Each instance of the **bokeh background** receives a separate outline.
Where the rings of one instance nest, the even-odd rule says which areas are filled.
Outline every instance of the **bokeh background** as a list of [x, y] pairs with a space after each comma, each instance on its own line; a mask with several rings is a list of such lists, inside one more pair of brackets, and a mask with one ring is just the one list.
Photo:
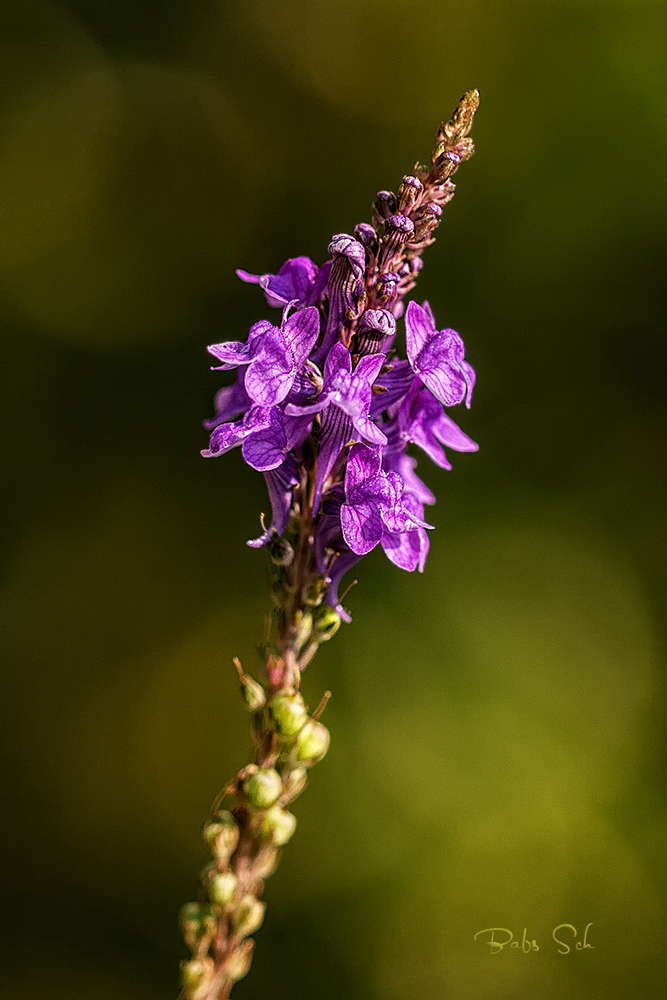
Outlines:
[[[234, 267], [269, 273], [298, 253], [323, 262], [330, 237], [368, 218], [371, 198], [430, 153], [434, 130], [468, 87], [481, 90], [474, 160], [465, 165], [419, 284], [440, 324], [460, 330], [479, 377], [472, 409], [457, 416], [481, 447], [477, 455], [455, 455], [452, 473], [420, 465], [438, 500], [426, 573], [403, 575], [378, 550], [363, 562], [347, 602], [355, 619], [322, 653], [303, 681], [311, 705], [330, 687], [331, 750], [296, 809], [300, 826], [267, 890], [269, 907], [252, 972], [236, 989], [239, 999], [481, 1000], [655, 998], [664, 989], [667, 877], [665, 622], [664, 300], [667, 229], [667, 7], [651, 0], [257, 0], [232, 4], [210, 0], [3, 0], [0, 16], [0, 233], [2, 560], [0, 639], [5, 695], [2, 997], [8, 1000], [150, 1000], [176, 996], [180, 945], [175, 912], [194, 892], [205, 857], [197, 831], [212, 797], [250, 752], [231, 656], [252, 667], [267, 601], [265, 555], [245, 548], [266, 505], [263, 480], [234, 453], [212, 463], [199, 457], [220, 374], [210, 372], [206, 343], [244, 337], [251, 322], [272, 315], [258, 290], [236, 280]], [[491, 954], [472, 935], [494, 925], [537, 939], [540, 952]], [[550, 931], [565, 922], [595, 948], [560, 956]]]

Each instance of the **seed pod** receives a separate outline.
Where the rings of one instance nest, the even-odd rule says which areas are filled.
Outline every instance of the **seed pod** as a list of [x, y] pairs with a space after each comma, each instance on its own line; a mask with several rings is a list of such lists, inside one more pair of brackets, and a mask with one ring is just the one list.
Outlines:
[[246, 975], [250, 968], [252, 960], [255, 943], [253, 939], [246, 939], [227, 959], [225, 965], [225, 973], [232, 981], [238, 981]]
[[226, 861], [236, 848], [239, 837], [239, 828], [230, 812], [222, 811], [216, 820], [205, 825], [202, 832], [203, 839], [218, 861]]
[[230, 871], [216, 874], [209, 883], [208, 888], [209, 897], [213, 903], [225, 908], [232, 902], [238, 886], [238, 880], [235, 874]]
[[265, 843], [258, 853], [253, 863], [253, 874], [259, 879], [264, 879], [270, 876], [275, 870], [277, 866], [280, 854], [278, 847], [271, 843]]
[[262, 924], [266, 907], [266, 904], [257, 899], [251, 894], [246, 894], [241, 899], [234, 914], [234, 919], [235, 932], [240, 936], [245, 937], [255, 932]]
[[260, 810], [268, 809], [275, 803], [282, 791], [282, 780], [276, 769], [259, 769], [244, 782], [244, 791], [251, 805]]
[[197, 950], [200, 941], [208, 929], [208, 924], [211, 918], [210, 909], [196, 902], [189, 902], [182, 906], [179, 913], [179, 922], [184, 939], [189, 948], [193, 951]]
[[260, 830], [261, 836], [266, 839], [270, 839], [277, 846], [282, 846], [288, 842], [295, 830], [297, 821], [295, 816], [278, 805], [276, 805], [269, 810], [262, 819]]
[[204, 995], [208, 986], [213, 979], [214, 971], [214, 964], [212, 959], [207, 957], [202, 959], [198, 958], [181, 962], [180, 971], [183, 988], [189, 1000], [196, 1000]]
[[308, 718], [306, 708], [302, 697], [298, 693], [294, 695], [280, 695], [273, 699], [269, 707], [270, 714], [279, 735], [288, 738], [295, 736], [304, 726]]
[[307, 773], [305, 768], [300, 767], [289, 771], [283, 778], [283, 792], [281, 798], [282, 804], [288, 804], [296, 799], [304, 789], [307, 783]]
[[309, 767], [323, 758], [327, 751], [330, 740], [329, 730], [320, 722], [309, 720], [297, 736], [294, 757], [295, 761], [305, 767]]

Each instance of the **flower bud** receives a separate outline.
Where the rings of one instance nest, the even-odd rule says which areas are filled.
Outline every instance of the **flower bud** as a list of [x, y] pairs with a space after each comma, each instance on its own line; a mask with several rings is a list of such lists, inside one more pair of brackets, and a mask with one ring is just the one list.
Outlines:
[[280, 847], [288, 842], [295, 830], [297, 821], [295, 816], [278, 805], [276, 805], [266, 813], [262, 820], [260, 831], [263, 838], [272, 840], [275, 845]]
[[182, 961], [180, 968], [182, 985], [187, 997], [193, 1000], [204, 995], [206, 988], [213, 979], [214, 971], [214, 964], [211, 958], [198, 958], [188, 961]]
[[266, 703], [266, 695], [262, 686], [255, 680], [247, 674], [244, 674], [241, 683], [241, 688], [245, 703], [249, 711], [253, 713], [260, 712], [264, 707]]
[[255, 932], [261, 925], [263, 921], [266, 907], [266, 904], [257, 899], [251, 894], [246, 894], [241, 899], [234, 914], [234, 918], [235, 933], [243, 937], [245, 937]]
[[374, 227], [367, 223], [360, 223], [355, 227], [354, 232], [355, 237], [366, 247], [371, 246], [376, 239], [376, 233]]
[[225, 972], [228, 977], [235, 982], [244, 977], [249, 971], [252, 960], [255, 943], [253, 939], [247, 939], [228, 957], [225, 963]]
[[294, 759], [305, 767], [309, 767], [323, 758], [327, 751], [330, 739], [329, 730], [321, 723], [310, 719], [297, 736], [296, 741]]
[[282, 780], [276, 769], [259, 769], [244, 782], [244, 790], [249, 802], [257, 809], [262, 810], [270, 808], [282, 793]]
[[183, 904], [179, 913], [179, 922], [183, 936], [187, 945], [195, 952], [204, 934], [213, 930], [215, 921], [208, 907], [195, 902]]
[[279, 566], [284, 567], [290, 566], [294, 558], [294, 549], [288, 541], [274, 533], [268, 544], [268, 549], [270, 557], [273, 563]]
[[278, 847], [271, 843], [265, 843], [261, 848], [256, 857], [253, 863], [253, 875], [260, 879], [266, 878], [274, 872], [278, 863], [280, 853]]
[[304, 789], [307, 783], [307, 773], [305, 768], [295, 768], [287, 773], [283, 780], [283, 793], [281, 797], [281, 801], [286, 804], [291, 802], [299, 796]]
[[340, 615], [333, 609], [327, 609], [317, 622], [315, 632], [318, 643], [322, 643], [328, 641], [334, 636], [340, 627], [341, 623]]
[[308, 717], [304, 701], [300, 694], [293, 695], [280, 695], [273, 699], [270, 705], [269, 710], [277, 731], [279, 735], [288, 738], [296, 736], [306, 723]]
[[294, 648], [297, 656], [302, 648], [309, 638], [311, 634], [313, 625], [313, 618], [311, 612], [299, 613], [297, 629], [294, 641]]
[[213, 903], [225, 908], [232, 902], [238, 886], [238, 879], [231, 871], [215, 874], [208, 885], [208, 891], [209, 897]]
[[404, 177], [398, 193], [399, 199], [399, 212], [404, 213], [409, 212], [423, 188], [423, 186], [419, 178], [413, 175], [408, 175]]
[[227, 860], [238, 844], [239, 832], [236, 822], [230, 812], [221, 812], [216, 820], [205, 825], [202, 832], [203, 840], [218, 860]]

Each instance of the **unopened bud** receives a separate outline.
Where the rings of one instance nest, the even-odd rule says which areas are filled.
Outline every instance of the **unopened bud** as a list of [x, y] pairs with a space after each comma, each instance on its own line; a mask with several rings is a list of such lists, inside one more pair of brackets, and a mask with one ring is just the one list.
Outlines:
[[359, 241], [365, 246], [370, 246], [376, 239], [376, 233], [374, 227], [367, 223], [359, 223], [354, 230], [354, 234]]
[[253, 939], [247, 939], [226, 959], [225, 966], [225, 972], [228, 978], [234, 981], [240, 980], [248, 973], [252, 960], [255, 943]]
[[283, 793], [281, 797], [281, 801], [286, 804], [295, 800], [305, 788], [308, 779], [306, 769], [302, 768], [295, 768], [287, 773], [283, 780]]
[[199, 943], [205, 934], [214, 932], [215, 920], [208, 907], [195, 902], [183, 904], [179, 913], [179, 922], [183, 936], [187, 945], [194, 951], [198, 948]]
[[266, 695], [261, 685], [255, 680], [247, 674], [244, 674], [241, 684], [242, 693], [247, 707], [250, 712], [256, 713], [261, 711], [264, 707], [266, 703]]
[[270, 705], [269, 710], [277, 731], [279, 735], [289, 738], [295, 736], [304, 726], [308, 718], [307, 712], [303, 699], [299, 693], [294, 695], [280, 695], [273, 699]]
[[278, 805], [276, 805], [266, 813], [262, 820], [260, 831], [263, 838], [272, 840], [275, 845], [279, 847], [282, 846], [288, 842], [295, 830], [297, 821], [295, 816]]
[[203, 840], [218, 860], [227, 859], [233, 852], [238, 844], [239, 836], [239, 828], [230, 812], [221, 812], [216, 820], [205, 825], [202, 832]]
[[280, 853], [278, 847], [271, 843], [265, 843], [258, 853], [253, 863], [253, 875], [260, 879], [266, 878], [274, 872], [277, 866]]
[[282, 780], [276, 769], [259, 769], [244, 782], [244, 791], [251, 805], [260, 810], [268, 809], [275, 803], [282, 791]]
[[317, 621], [315, 630], [317, 641], [320, 643], [328, 641], [334, 636], [340, 627], [341, 623], [340, 615], [333, 609], [328, 609]]
[[182, 985], [187, 997], [195, 1000], [199, 997], [204, 995], [206, 988], [213, 979], [214, 971], [214, 964], [211, 958], [198, 958], [182, 962], [180, 968]]
[[313, 618], [310, 612], [301, 613], [300, 611], [298, 620], [297, 629], [294, 642], [294, 648], [297, 656], [302, 648], [309, 638], [312, 631], [313, 623]]
[[423, 186], [419, 178], [413, 175], [408, 175], [403, 178], [402, 184], [399, 189], [399, 212], [404, 213], [409, 212], [423, 188]]
[[323, 758], [329, 747], [330, 735], [328, 730], [321, 722], [310, 720], [299, 733], [296, 740], [294, 759], [305, 767], [309, 767]]
[[286, 567], [290, 565], [294, 558], [294, 549], [288, 541], [275, 533], [267, 545], [270, 557], [274, 564], [282, 567]]
[[235, 932], [240, 936], [245, 937], [255, 932], [261, 925], [263, 921], [266, 907], [266, 904], [257, 899], [251, 894], [246, 894], [241, 899], [235, 911], [234, 918]]
[[225, 908], [232, 902], [238, 886], [238, 879], [231, 871], [216, 874], [209, 883], [208, 888], [209, 897], [213, 903]]

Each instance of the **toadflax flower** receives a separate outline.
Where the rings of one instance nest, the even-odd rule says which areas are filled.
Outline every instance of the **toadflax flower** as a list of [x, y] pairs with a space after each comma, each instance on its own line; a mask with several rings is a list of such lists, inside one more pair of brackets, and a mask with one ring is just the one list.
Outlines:
[[253, 275], [239, 269], [241, 281], [259, 286], [269, 307], [283, 309], [279, 326], [262, 317], [250, 327], [246, 339], [209, 345], [218, 372], [235, 372], [234, 381], [217, 391], [214, 415], [204, 422], [211, 436], [203, 457], [217, 458], [238, 447], [246, 463], [265, 477], [272, 519], [248, 545], [267, 549], [271, 559], [274, 612], [261, 648], [263, 665], [260, 684], [235, 661], [246, 705], [253, 714], [254, 762], [241, 770], [214, 803], [204, 835], [213, 859], [204, 872], [200, 901], [183, 907], [181, 924], [193, 957], [182, 964], [183, 1000], [223, 1000], [250, 966], [255, 933], [264, 917], [263, 885], [298, 822], [288, 809], [306, 785], [308, 770], [326, 754], [330, 735], [319, 719], [327, 697], [312, 713], [299, 692], [300, 676], [320, 647], [349, 616], [338, 593], [349, 571], [378, 546], [395, 566], [407, 572], [424, 571], [433, 526], [424, 519], [424, 506], [435, 504], [435, 496], [417, 471], [425, 456], [443, 470], [452, 468], [445, 449], [461, 452], [477, 451], [477, 445], [447, 412], [463, 402], [469, 408], [475, 377], [459, 333], [438, 327], [429, 303], [409, 299], [445, 206], [455, 194], [452, 176], [474, 150], [468, 135], [479, 99], [476, 90], [464, 95], [450, 122], [439, 129], [430, 163], [405, 176], [396, 192], [380, 190], [373, 206], [371, 221], [358, 223], [353, 232], [334, 235], [328, 246], [329, 259], [319, 266], [306, 256], [291, 257], [273, 274]]

